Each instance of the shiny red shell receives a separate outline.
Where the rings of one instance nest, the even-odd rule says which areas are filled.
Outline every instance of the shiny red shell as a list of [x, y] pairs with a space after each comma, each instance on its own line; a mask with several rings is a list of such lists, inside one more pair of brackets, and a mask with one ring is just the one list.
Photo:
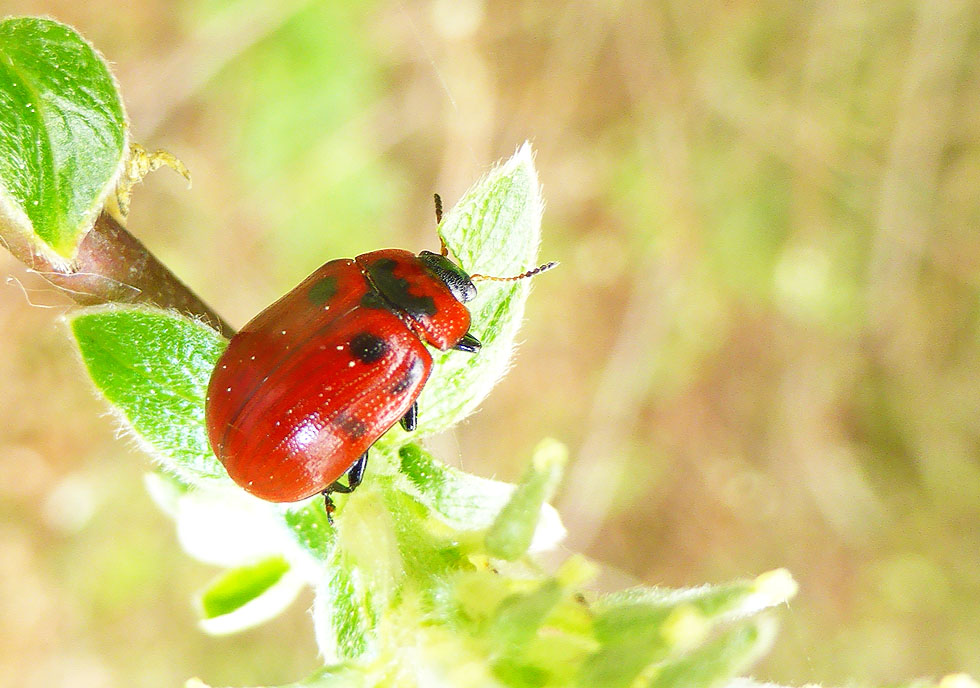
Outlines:
[[319, 493], [343, 475], [374, 442], [408, 412], [431, 373], [432, 359], [422, 340], [443, 351], [455, 346], [468, 332], [471, 314], [442, 281], [435, 277], [416, 256], [405, 250], [388, 249], [326, 263], [290, 292], [264, 310], [234, 336], [218, 362], [209, 385], [205, 419], [212, 448], [236, 484], [262, 499], [278, 502], [296, 501]]

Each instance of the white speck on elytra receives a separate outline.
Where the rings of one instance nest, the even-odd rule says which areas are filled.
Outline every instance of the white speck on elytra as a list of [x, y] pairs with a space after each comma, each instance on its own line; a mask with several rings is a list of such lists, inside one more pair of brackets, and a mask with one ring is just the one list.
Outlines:
[[226, 392], [230, 392], [232, 391], [232, 387], [227, 387], [226, 390]]
[[336, 348], [337, 351], [341, 351], [345, 348], [344, 347], [343, 345], [340, 345], [336, 346]]
[[276, 421], [275, 424], [276, 427], [278, 427], [282, 424], [281, 423], [280, 421]]
[[254, 361], [256, 358], [255, 354], [250, 357], [251, 358], [249, 359]]
[[350, 362], [349, 360], [348, 367], [350, 367], [351, 368], [355, 366], [355, 361], [351, 360]]
[[286, 335], [286, 330], [281, 330], [281, 335]]

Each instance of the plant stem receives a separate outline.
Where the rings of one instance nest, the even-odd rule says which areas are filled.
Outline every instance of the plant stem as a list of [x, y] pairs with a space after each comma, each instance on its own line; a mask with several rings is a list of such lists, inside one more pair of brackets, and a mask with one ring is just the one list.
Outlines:
[[150, 253], [144, 245], [113, 218], [109, 213], [103, 212], [81, 243], [73, 263], [67, 267], [57, 265], [33, 250], [30, 242], [21, 237], [5, 236], [11, 253], [79, 304], [88, 305], [117, 302], [150, 304], [163, 308], [171, 308], [202, 319], [227, 337], [234, 335], [235, 330]]

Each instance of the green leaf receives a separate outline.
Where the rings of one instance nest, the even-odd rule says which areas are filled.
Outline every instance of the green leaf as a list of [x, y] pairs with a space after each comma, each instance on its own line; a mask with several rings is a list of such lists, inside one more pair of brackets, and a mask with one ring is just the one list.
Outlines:
[[776, 569], [759, 575], [756, 579], [739, 581], [720, 585], [706, 585], [694, 588], [670, 589], [651, 587], [637, 587], [601, 597], [594, 605], [595, 611], [601, 615], [615, 615], [625, 609], [640, 608], [669, 611], [684, 607], [692, 609], [707, 621], [716, 624], [747, 617], [768, 608], [787, 603], [796, 593], [798, 585], [786, 569]]
[[332, 554], [336, 541], [336, 531], [330, 523], [322, 500], [315, 499], [305, 504], [284, 506], [282, 513], [286, 525], [299, 547], [314, 558], [320, 564], [326, 563]]
[[317, 644], [327, 663], [359, 658], [374, 651], [376, 644], [375, 632], [381, 612], [372, 599], [372, 591], [363, 584], [359, 572], [345, 555], [337, 548], [334, 556], [327, 566], [323, 583], [317, 589], [313, 612]]
[[113, 78], [100, 54], [72, 28], [46, 18], [11, 18], [0, 22], [0, 228], [0, 232], [17, 231], [31, 236], [38, 251], [61, 263], [70, 260], [101, 209], [106, 195], [114, 188], [126, 150], [127, 129], [125, 113]]
[[[409, 444], [399, 449], [401, 489], [434, 512], [440, 520], [459, 530], [484, 530], [492, 525], [500, 512], [509, 502], [515, 489], [514, 485], [469, 474], [442, 464], [417, 445]], [[555, 509], [549, 503], [541, 506], [531, 546], [537, 551], [550, 549], [564, 538], [565, 530]]]
[[668, 662], [658, 668], [653, 679], [649, 683], [650, 688], [716, 688], [724, 685], [739, 673], [747, 670], [769, 650], [776, 635], [776, 624], [773, 618], [761, 617], [756, 621], [733, 628], [681, 658]]
[[118, 411], [145, 448], [169, 471], [188, 483], [217, 479], [228, 480], [226, 472], [214, 456], [208, 444], [204, 418], [205, 396], [211, 373], [227, 342], [209, 326], [169, 311], [138, 307], [104, 307], [78, 311], [69, 317], [71, 329], [89, 373], [97, 388]]
[[280, 581], [290, 568], [288, 562], [280, 556], [274, 556], [247, 566], [243, 566], [227, 571], [209, 585], [199, 599], [203, 618], [210, 619], [229, 614], [262, 595]]
[[603, 647], [587, 661], [579, 678], [579, 686], [603, 685], [612, 688], [634, 685], [634, 681], [648, 666], [678, 656], [699, 645], [714, 628], [758, 613], [763, 610], [786, 602], [795, 594], [796, 585], [789, 573], [782, 568], [750, 580], [723, 585], [674, 590], [655, 588], [637, 588], [605, 596], [592, 605], [595, 615], [595, 635]]
[[227, 571], [212, 582], [198, 599], [201, 613], [200, 627], [206, 632], [215, 635], [220, 635], [239, 632], [253, 627], [276, 617], [295, 600], [306, 581], [294, 574], [288, 561], [282, 555], [273, 555]]
[[[530, 145], [525, 143], [512, 158], [497, 167], [465, 193], [444, 218], [439, 232], [466, 271], [494, 276], [514, 276], [535, 266], [540, 240], [540, 228], [543, 203]], [[413, 436], [420, 437], [445, 429], [475, 410], [508, 367], [530, 287], [530, 279], [506, 283], [478, 282], [478, 296], [468, 304], [472, 318], [471, 331], [484, 345], [478, 353], [470, 355], [455, 351], [434, 354], [435, 366], [419, 400], [419, 425]], [[405, 434], [398, 429], [386, 435], [385, 443], [404, 444]]]
[[489, 553], [493, 556], [512, 561], [523, 555], [531, 544], [543, 505], [552, 495], [559, 481], [568, 457], [567, 447], [554, 440], [546, 440], [541, 442], [535, 452], [527, 472], [507, 503], [497, 516], [486, 536], [486, 546]]
[[669, 644], [662, 631], [670, 615], [670, 609], [631, 608], [617, 611], [617, 614], [597, 617], [595, 624], [595, 635], [602, 645], [601, 649], [586, 661], [578, 677], [577, 685], [583, 688], [600, 685], [609, 688], [625, 688], [632, 685], [636, 678], [645, 667], [666, 657], [669, 651]]
[[489, 527], [499, 511], [507, 502], [514, 488], [509, 484], [472, 475], [443, 464], [418, 445], [409, 444], [399, 448], [400, 471], [407, 483], [403, 489], [438, 514], [440, 518], [455, 528], [477, 530]]
[[544, 582], [537, 589], [525, 594], [514, 594], [503, 600], [496, 611], [487, 634], [500, 654], [518, 654], [523, 650], [538, 631], [547, 615], [561, 599], [562, 589], [558, 581], [551, 579]]

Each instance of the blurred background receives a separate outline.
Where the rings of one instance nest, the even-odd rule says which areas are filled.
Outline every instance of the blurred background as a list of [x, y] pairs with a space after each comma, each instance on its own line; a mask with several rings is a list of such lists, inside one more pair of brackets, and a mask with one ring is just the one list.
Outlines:
[[[547, 201], [542, 255], [563, 267], [536, 281], [515, 366], [477, 414], [430, 446], [445, 461], [483, 475], [515, 480], [540, 438], [553, 435], [569, 445], [574, 460], [557, 501], [570, 532], [567, 547], [603, 562], [619, 584], [697, 585], [789, 567], [801, 585], [774, 650], [754, 675], [783, 683], [876, 684], [961, 670], [980, 676], [980, 491], [980, 4], [961, 0], [620, 2], [217, 0], [6, 0], [5, 14], [47, 14], [75, 26], [114, 64], [137, 141], [177, 153], [195, 175], [192, 191], [172, 172], [155, 173], [136, 191], [129, 228], [237, 327], [327, 259], [384, 247], [435, 248], [432, 192], [451, 203], [493, 163], [531, 139]], [[53, 688], [176, 686], [195, 674], [212, 684], [276, 684], [303, 677], [318, 665], [305, 596], [284, 617], [246, 634], [214, 639], [197, 630], [190, 597], [217, 572], [180, 552], [170, 521], [153, 507], [141, 484], [150, 460], [122, 439], [89, 387], [58, 322], [65, 304], [5, 253], [0, 258], [0, 368], [0, 685]]]

